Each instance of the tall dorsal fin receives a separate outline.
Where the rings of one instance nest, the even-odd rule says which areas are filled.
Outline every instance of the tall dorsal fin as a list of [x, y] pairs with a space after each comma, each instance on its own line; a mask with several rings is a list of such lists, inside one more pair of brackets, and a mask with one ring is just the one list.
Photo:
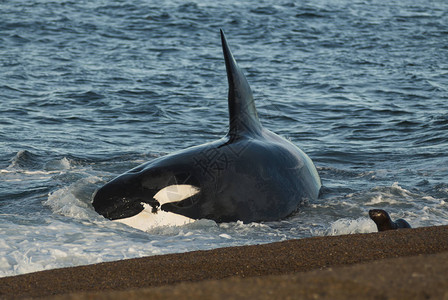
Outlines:
[[238, 66], [231, 52], [223, 31], [221, 29], [221, 38], [227, 73], [229, 88], [228, 99], [230, 127], [228, 135], [232, 138], [244, 135], [248, 135], [259, 134], [261, 130], [261, 125], [259, 121], [253, 97], [252, 91], [246, 78], [242, 71]]

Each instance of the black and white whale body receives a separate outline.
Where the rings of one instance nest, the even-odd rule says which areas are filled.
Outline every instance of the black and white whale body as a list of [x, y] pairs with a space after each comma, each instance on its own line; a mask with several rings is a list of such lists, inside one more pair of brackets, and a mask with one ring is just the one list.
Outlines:
[[262, 127], [258, 118], [251, 89], [244, 75], [238, 66], [228, 46], [224, 33], [221, 30], [221, 36], [229, 87], [228, 100], [230, 124], [228, 134], [217, 141], [193, 147], [161, 157], [128, 171], [106, 184], [97, 191], [93, 200], [93, 206], [98, 213], [109, 219], [119, 221], [143, 230], [157, 225], [180, 225], [196, 219], [209, 219], [219, 222], [241, 221], [245, 222], [270, 221], [286, 217], [296, 210], [302, 201], [317, 199], [321, 186], [321, 182], [315, 167], [310, 158], [292, 143]]

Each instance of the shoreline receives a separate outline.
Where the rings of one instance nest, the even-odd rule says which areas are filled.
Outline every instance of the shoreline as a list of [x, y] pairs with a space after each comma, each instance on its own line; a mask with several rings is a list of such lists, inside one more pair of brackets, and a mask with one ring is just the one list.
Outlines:
[[[442, 285], [441, 290], [433, 287], [427, 292], [446, 291], [443, 297], [448, 297], [448, 225], [397, 230], [376, 233], [316, 237], [258, 245], [230, 247], [201, 251], [147, 257], [43, 271], [8, 277], [0, 278], [0, 299], [55, 296], [72, 299], [107, 297], [126, 297], [143, 293], [156, 293], [151, 296], [156, 298], [156, 294], [165, 291], [162, 298], [168, 298], [181, 291], [181, 295], [189, 295], [188, 290], [204, 293], [207, 286], [215, 286], [214, 292], [227, 285], [235, 293], [242, 291], [250, 292], [247, 287], [259, 286], [253, 292], [261, 291], [272, 282], [281, 282], [284, 286], [283, 291], [299, 287], [301, 282], [320, 282], [316, 287], [334, 287], [326, 294], [336, 296], [336, 290], [343, 291], [344, 284], [331, 285], [338, 276], [329, 276], [329, 272], [341, 274], [357, 272], [356, 278], [371, 277], [378, 281], [386, 277], [376, 277], [369, 272], [369, 265], [379, 265], [380, 269], [388, 270], [393, 278], [398, 279], [402, 278], [402, 288], [392, 290], [410, 292], [418, 286], [409, 280], [415, 272], [417, 280], [421, 274], [414, 269], [421, 264], [428, 273], [422, 273], [423, 279], [435, 283], [446, 282], [446, 287]], [[224, 295], [231, 297], [229, 290], [225, 289], [211, 298]], [[442, 278], [431, 280], [438, 273]], [[307, 283], [308, 290], [315, 285]], [[415, 295], [423, 295], [421, 291], [416, 291]], [[432, 275], [431, 270], [440, 270]], [[401, 266], [402, 271], [393, 269]]]

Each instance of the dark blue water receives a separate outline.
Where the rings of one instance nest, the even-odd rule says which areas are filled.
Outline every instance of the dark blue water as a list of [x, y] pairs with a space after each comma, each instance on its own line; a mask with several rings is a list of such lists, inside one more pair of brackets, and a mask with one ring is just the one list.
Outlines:
[[[1, 1], [0, 10], [0, 275], [4, 276], [51, 268], [164, 253], [179, 252], [233, 245], [252, 244], [319, 235], [374, 231], [375, 227], [366, 214], [370, 208], [388, 209], [393, 218], [404, 217], [415, 227], [448, 224], [448, 5], [446, 1], [367, 1], [229, 1], [222, 3], [214, 1], [62, 1]], [[224, 28], [235, 56], [252, 86], [262, 125], [288, 138], [306, 152], [316, 164], [324, 185], [322, 198], [301, 208], [295, 215], [284, 221], [255, 224], [200, 222], [177, 228], [159, 228], [146, 233], [105, 220], [94, 212], [90, 203], [94, 190], [116, 175], [152, 158], [222, 137], [227, 131], [227, 82], [219, 35], [219, 28]]]

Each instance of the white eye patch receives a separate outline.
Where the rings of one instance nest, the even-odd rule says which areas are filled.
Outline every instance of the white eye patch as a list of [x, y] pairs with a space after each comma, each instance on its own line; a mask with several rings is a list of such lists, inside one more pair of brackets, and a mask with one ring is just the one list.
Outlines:
[[154, 197], [161, 205], [172, 202], [176, 202], [184, 200], [196, 194], [200, 191], [197, 187], [190, 185], [184, 184], [179, 185], [171, 185], [164, 188], [159, 191]]
[[[195, 221], [195, 220], [175, 213], [163, 211], [158, 208], [157, 212], [153, 212], [153, 208], [149, 205], [145, 203], [142, 203], [144, 209], [137, 215], [127, 218], [115, 220], [114, 221], [123, 223], [134, 228], [145, 231], [160, 226], [181, 226]], [[160, 206], [166, 203], [182, 201], [200, 192], [199, 188], [189, 185], [183, 184], [181, 185], [170, 185], [160, 190], [154, 197], [160, 204]]]

